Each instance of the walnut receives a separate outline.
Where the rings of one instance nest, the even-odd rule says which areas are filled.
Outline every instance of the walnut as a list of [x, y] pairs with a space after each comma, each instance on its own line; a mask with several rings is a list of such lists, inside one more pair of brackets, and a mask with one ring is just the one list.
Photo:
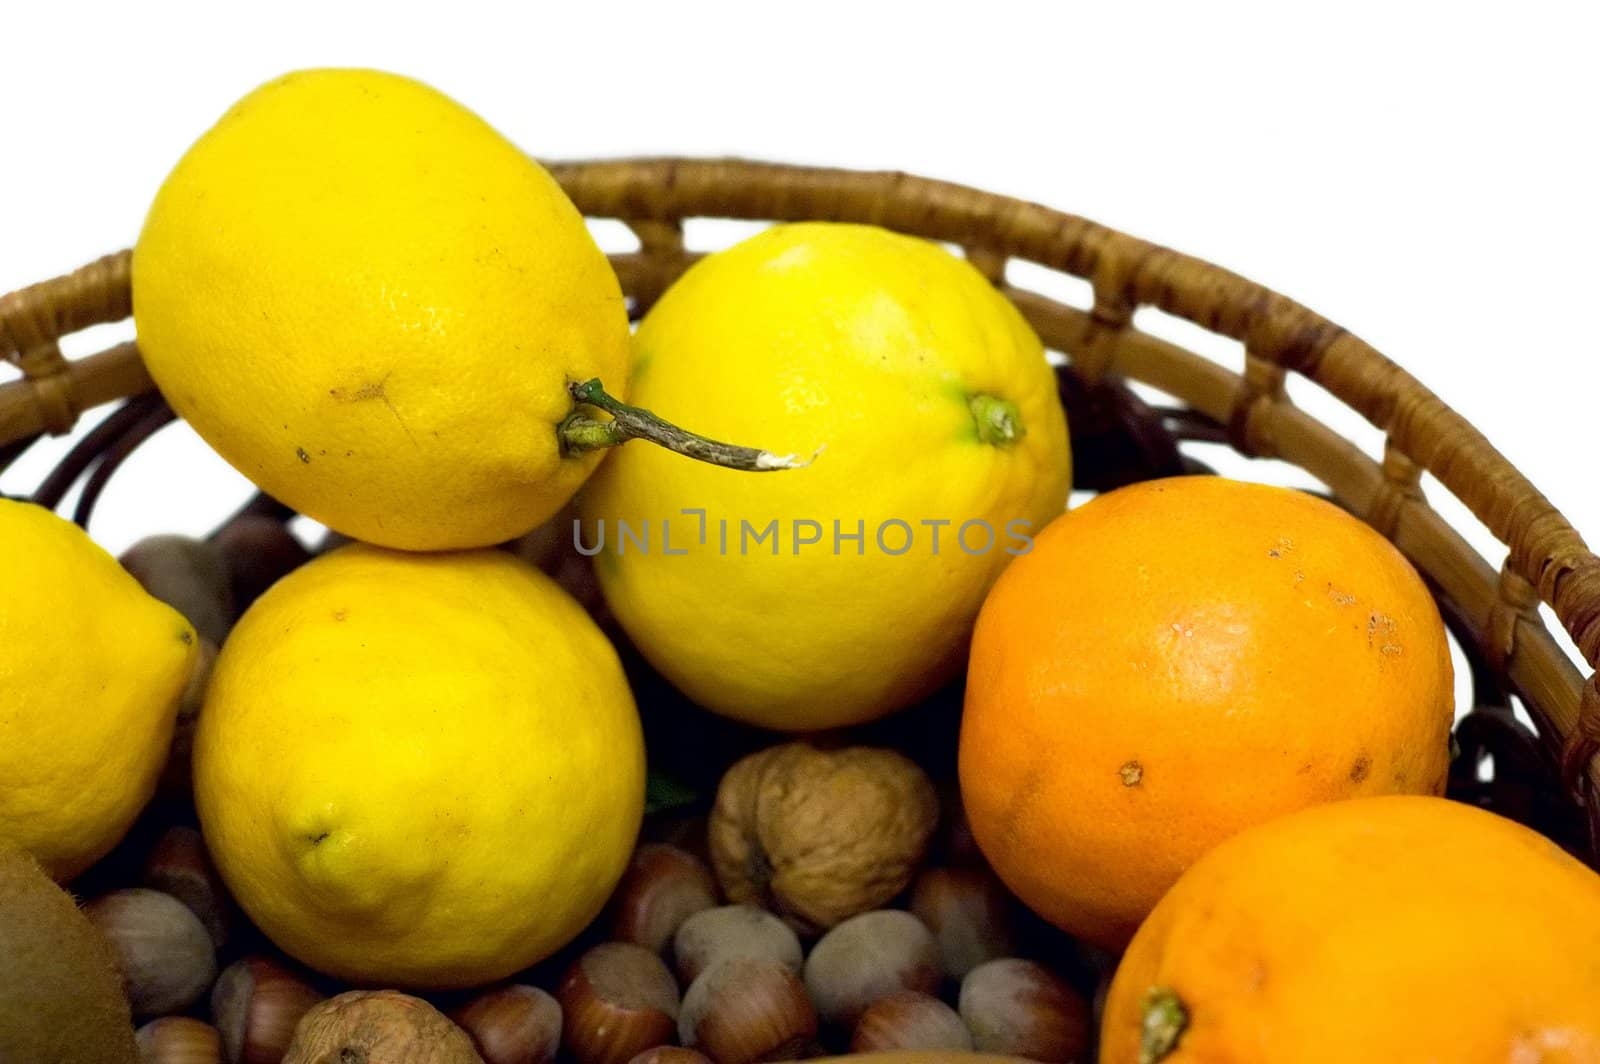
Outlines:
[[800, 741], [769, 748], [740, 760], [723, 776], [710, 822], [709, 841], [715, 874], [730, 901], [763, 905], [785, 918], [802, 933], [818, 933], [853, 915], [882, 906], [908, 885], [922, 860], [938, 817], [938, 801], [931, 782], [916, 764], [895, 751], [863, 747], [824, 751]]

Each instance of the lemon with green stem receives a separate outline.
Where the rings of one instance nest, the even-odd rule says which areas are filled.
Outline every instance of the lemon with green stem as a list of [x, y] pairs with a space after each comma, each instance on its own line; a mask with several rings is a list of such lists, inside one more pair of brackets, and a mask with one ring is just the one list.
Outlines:
[[635, 412], [627, 432], [600, 428], [601, 396], [627, 397], [629, 326], [619, 283], [574, 206], [547, 172], [472, 112], [416, 80], [369, 70], [324, 69], [294, 72], [263, 85], [233, 106], [182, 158], [155, 198], [132, 256], [133, 309], [143, 361], [167, 400], [222, 456], [274, 497], [356, 539], [410, 550], [482, 547], [520, 535], [557, 511], [600, 461], [597, 448], [642, 436], [740, 469], [782, 468], [788, 463], [752, 448], [716, 446]]
[[694, 265], [662, 298], [638, 327], [632, 398], [727, 438], [761, 438], [806, 456], [825, 443], [824, 459], [781, 477], [747, 477], [642, 447], [614, 453], [578, 496], [584, 536], [609, 606], [647, 659], [694, 700], [723, 714], [771, 728], [808, 731], [858, 723], [908, 705], [955, 673], [984, 593], [1001, 570], [1065, 504], [1070, 480], [1069, 442], [1056, 383], [1039, 339], [1019, 313], [974, 267], [929, 242], [867, 226], [806, 222], [775, 227]]

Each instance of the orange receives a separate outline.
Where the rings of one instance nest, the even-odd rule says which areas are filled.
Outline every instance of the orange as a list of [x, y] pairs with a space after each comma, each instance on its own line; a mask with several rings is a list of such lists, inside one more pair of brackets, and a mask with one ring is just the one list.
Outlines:
[[1101, 1064], [1186, 1064], [1270, 1061], [1286, 1064], [1438, 1061], [1453, 1064], [1574, 1064], [1600, 1061], [1600, 878], [1548, 840], [1517, 824], [1461, 803], [1415, 796], [1390, 796], [1324, 805], [1250, 829], [1216, 848], [1183, 876], [1136, 935], [1113, 980], [1104, 1012]]
[[1428, 590], [1395, 547], [1335, 506], [1304, 493], [1208, 476], [1145, 482], [1107, 494], [1053, 521], [1001, 577], [982, 607], [972, 646], [960, 747], [960, 782], [976, 840], [1008, 887], [1046, 919], [1091, 942], [1118, 949], [1184, 869], [1212, 846], [1248, 826], [1322, 801], [1395, 792], [1440, 794], [1447, 774], [1453, 686], [1445, 632]]

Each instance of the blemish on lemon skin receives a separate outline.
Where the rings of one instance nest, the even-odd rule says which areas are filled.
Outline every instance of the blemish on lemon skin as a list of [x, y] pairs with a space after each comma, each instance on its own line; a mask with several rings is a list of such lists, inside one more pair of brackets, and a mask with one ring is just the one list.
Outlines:
[[1357, 601], [1355, 596], [1344, 591], [1338, 588], [1330, 582], [1327, 586], [1327, 593], [1330, 599], [1337, 605], [1344, 607], [1352, 605]]
[[329, 390], [329, 396], [339, 403], [356, 403], [374, 401], [381, 403], [389, 412], [414, 446], [418, 446], [417, 441], [410, 427], [387, 394], [386, 387], [395, 370], [391, 369], [376, 381], [369, 381], [352, 388], [336, 387]]
[[295, 454], [302, 464], [309, 464], [311, 461], [311, 457], [305, 449], [297, 446]]
[[332, 615], [334, 620], [341, 622], [347, 618], [348, 612], [346, 608], [341, 608], [334, 610]]
[[[1279, 537], [1275, 546], [1269, 549], [1267, 553], [1269, 558], [1278, 559], [1294, 550], [1293, 540], [1288, 537]], [[1297, 576], [1301, 575], [1297, 569]]]
[[1143, 768], [1140, 762], [1136, 760], [1130, 760], [1122, 765], [1119, 769], [1119, 773], [1122, 783], [1125, 787], [1135, 787], [1141, 784], [1143, 776]]
[[1363, 753], [1357, 757], [1349, 772], [1349, 779], [1354, 783], [1359, 783], [1365, 780], [1370, 773], [1371, 760], [1369, 756]]
[[329, 395], [337, 401], [344, 402], [358, 402], [374, 400], [387, 400], [385, 389], [388, 378], [387, 374], [382, 380], [367, 383], [353, 389], [336, 387], [329, 390]]

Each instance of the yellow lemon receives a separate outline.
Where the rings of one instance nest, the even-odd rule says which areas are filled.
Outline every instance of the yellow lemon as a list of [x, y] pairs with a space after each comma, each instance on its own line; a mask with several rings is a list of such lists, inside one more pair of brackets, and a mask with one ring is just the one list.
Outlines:
[[421, 555], [356, 545], [323, 556], [282, 579], [245, 613], [217, 660], [194, 746], [195, 803], [218, 869], [245, 911], [278, 946], [315, 968], [346, 979], [420, 987], [466, 986], [501, 978], [551, 954], [597, 914], [625, 867], [641, 820], [644, 794], [644, 747], [634, 704], [614, 649], [579, 606], [539, 571], [500, 551]]
[[581, 494], [584, 551], [592, 551], [608, 604], [648, 659], [696, 702], [763, 727], [800, 731], [857, 723], [904, 706], [947, 678], [959, 664], [982, 596], [1005, 564], [1065, 505], [1070, 479], [1067, 433], [1054, 379], [1038, 339], [1018, 312], [973, 267], [933, 244], [867, 226], [811, 223], [775, 227], [691, 267], [651, 311], [638, 329], [632, 403], [669, 412], [722, 439], [759, 438], [776, 449], [805, 453], [827, 448], [809, 467], [775, 476], [753, 476], [680, 460], [652, 447], [615, 452]]
[[159, 190], [133, 254], [133, 307], [141, 353], [165, 398], [223, 457], [274, 497], [354, 538], [403, 549], [482, 547], [517, 536], [556, 512], [598, 462], [598, 455], [564, 455], [556, 429], [575, 407], [567, 383], [597, 377], [617, 396], [627, 387], [628, 323], [619, 284], [574, 207], [548, 173], [469, 110], [421, 83], [376, 71], [330, 69], [295, 72], [264, 85], [237, 103], [189, 150]]
[[121, 839], [152, 794], [169, 749], [178, 705], [197, 647], [194, 629], [179, 613], [151, 596], [110, 556], [76, 526], [37, 505], [0, 499], [0, 553], [9, 559], [0, 576], [0, 754], [0, 844], [29, 852], [56, 880], [66, 882], [109, 851]]

